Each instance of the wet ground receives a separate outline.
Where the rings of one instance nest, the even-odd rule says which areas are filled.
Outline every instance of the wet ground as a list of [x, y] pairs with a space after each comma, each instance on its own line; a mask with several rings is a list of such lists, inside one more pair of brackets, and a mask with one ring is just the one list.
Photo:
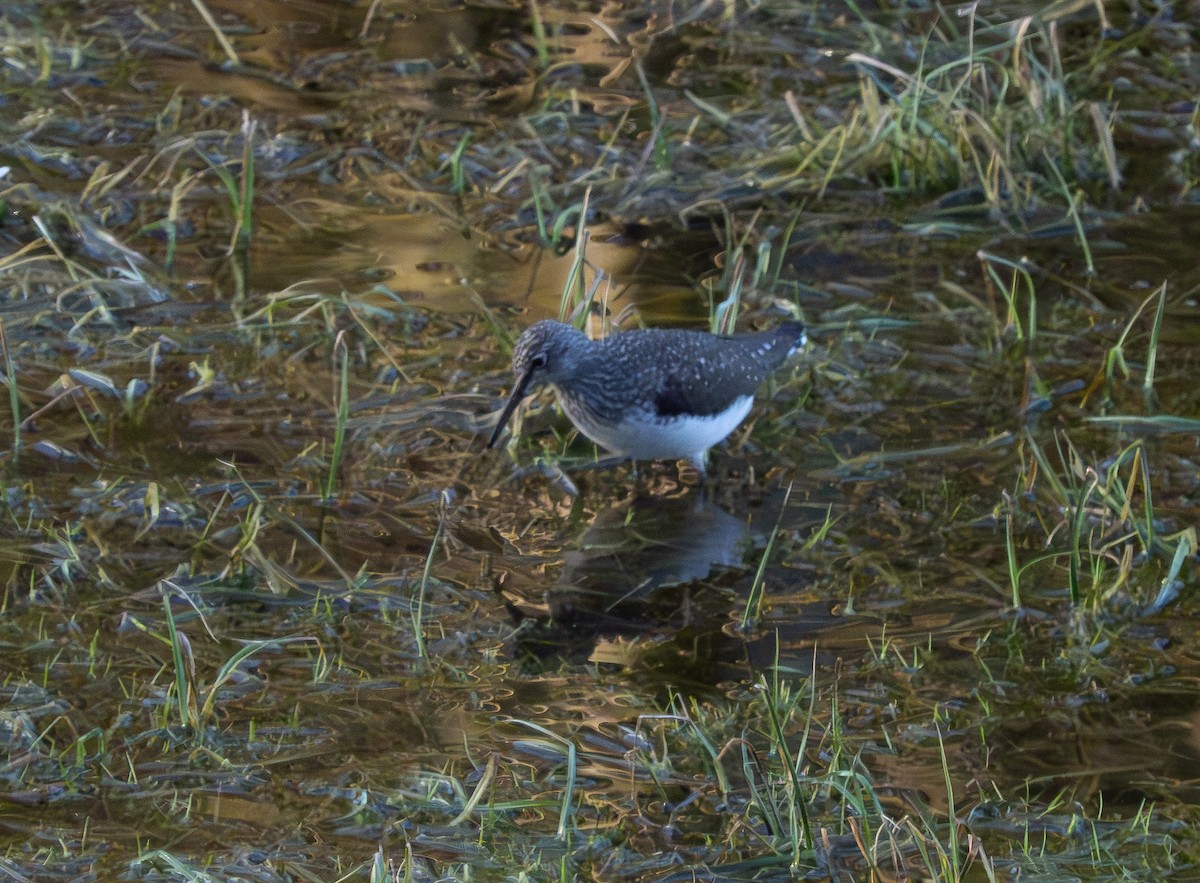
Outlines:
[[[0, 304], [3, 334], [0, 674], [0, 874], [22, 879], [781, 879], [1195, 878], [1199, 756], [1195, 577], [1200, 489], [1200, 272], [1196, 44], [1200, 9], [1072, 3], [953, 7], [832, 4], [555, 5], [238, 2], [177, 5], [10, 3], [2, 13]], [[531, 401], [508, 448], [483, 447], [511, 383], [510, 344], [523, 327], [564, 310], [606, 326], [706, 325], [728, 312], [746, 329], [803, 317], [811, 345], [765, 386], [749, 420], [712, 454], [707, 484], [668, 463], [606, 468], [545, 396]]]

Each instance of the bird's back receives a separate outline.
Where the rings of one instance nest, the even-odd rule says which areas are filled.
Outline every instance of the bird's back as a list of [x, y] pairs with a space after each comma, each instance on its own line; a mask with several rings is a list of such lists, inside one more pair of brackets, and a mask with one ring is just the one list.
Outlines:
[[569, 417], [584, 434], [608, 450], [638, 459], [688, 458], [702, 465], [704, 451], [721, 440], [744, 419], [758, 386], [804, 341], [803, 325], [792, 321], [765, 332], [723, 337], [695, 331], [662, 329], [648, 329], [619, 333], [581, 348], [571, 370], [554, 379], [559, 398]]
[[659, 373], [656, 386], [655, 407], [660, 416], [683, 414], [707, 415], [722, 411], [736, 400], [752, 396], [765, 379], [804, 341], [803, 324], [789, 321], [769, 331], [725, 337], [696, 333], [680, 340], [679, 351], [680, 358], [671, 360]]

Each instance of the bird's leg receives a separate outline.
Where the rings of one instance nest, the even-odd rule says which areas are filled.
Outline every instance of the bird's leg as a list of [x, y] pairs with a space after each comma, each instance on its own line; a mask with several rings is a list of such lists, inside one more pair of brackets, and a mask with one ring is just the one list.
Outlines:
[[679, 470], [679, 476], [681, 484], [691, 486], [705, 484], [706, 473], [705, 452], [700, 452], [689, 456], [680, 461]]

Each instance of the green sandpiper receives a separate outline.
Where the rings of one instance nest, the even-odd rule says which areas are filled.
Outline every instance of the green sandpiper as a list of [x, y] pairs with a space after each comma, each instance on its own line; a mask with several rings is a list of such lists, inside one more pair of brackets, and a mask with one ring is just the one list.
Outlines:
[[487, 445], [493, 447], [519, 402], [538, 384], [552, 385], [563, 410], [582, 434], [620, 459], [649, 460], [687, 460], [702, 473], [708, 449], [727, 437], [747, 416], [758, 386], [807, 340], [800, 321], [787, 321], [768, 331], [725, 336], [680, 329], [644, 329], [615, 334], [600, 340], [590, 340], [580, 329], [548, 319], [534, 324], [520, 335], [513, 352], [514, 387]]

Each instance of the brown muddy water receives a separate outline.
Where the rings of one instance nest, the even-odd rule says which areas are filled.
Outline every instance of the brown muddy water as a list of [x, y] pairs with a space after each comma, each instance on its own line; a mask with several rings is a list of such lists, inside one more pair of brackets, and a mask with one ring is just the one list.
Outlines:
[[[675, 879], [1197, 879], [1200, 755], [1196, 575], [1200, 487], [1200, 242], [1199, 8], [1073, 2], [993, 5], [280, 2], [9, 4], [0, 12], [0, 317], [3, 333], [0, 673], [0, 878], [18, 880]], [[702, 326], [733, 303], [742, 329], [803, 317], [811, 345], [765, 386], [748, 422], [713, 451], [705, 486], [667, 463], [603, 468], [545, 395], [531, 401], [507, 450], [483, 447], [510, 384], [510, 344], [523, 327], [589, 301], [594, 324]]]

